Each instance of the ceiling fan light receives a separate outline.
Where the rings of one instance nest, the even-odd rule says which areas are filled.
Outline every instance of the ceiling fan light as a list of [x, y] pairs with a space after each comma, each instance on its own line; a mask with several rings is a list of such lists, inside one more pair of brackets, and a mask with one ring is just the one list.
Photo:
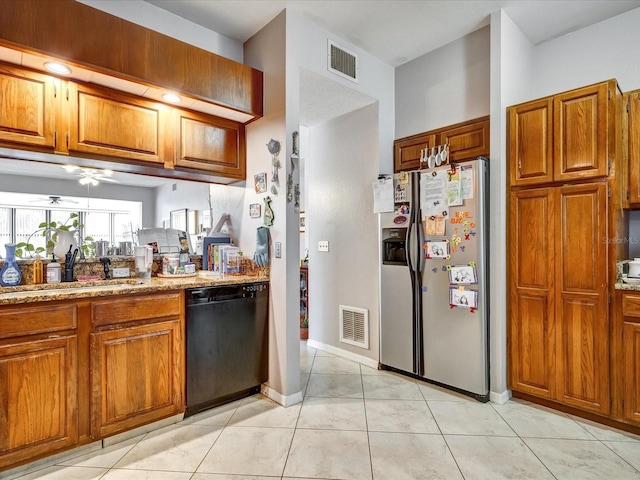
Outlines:
[[85, 176], [79, 179], [79, 183], [82, 185], [87, 185], [89, 184], [93, 186], [96, 186], [100, 183], [94, 178], [89, 176]]

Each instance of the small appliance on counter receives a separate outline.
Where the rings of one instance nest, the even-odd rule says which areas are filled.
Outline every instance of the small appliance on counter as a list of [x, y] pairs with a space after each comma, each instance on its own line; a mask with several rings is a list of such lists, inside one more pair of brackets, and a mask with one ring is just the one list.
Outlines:
[[632, 278], [636, 278], [640, 279], [640, 258], [635, 258], [632, 260], [628, 261], [627, 266], [628, 264], [628, 269], [627, 276]]

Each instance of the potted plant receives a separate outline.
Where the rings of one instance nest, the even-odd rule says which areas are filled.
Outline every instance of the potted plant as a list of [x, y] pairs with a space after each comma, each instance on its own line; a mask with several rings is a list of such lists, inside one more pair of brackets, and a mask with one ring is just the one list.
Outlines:
[[[83, 239], [83, 243], [79, 244], [78, 230], [85, 226], [80, 224], [77, 213], [71, 213], [68, 219], [61, 223], [53, 221], [40, 223], [37, 230], [30, 234], [26, 242], [21, 242], [16, 245], [16, 256], [20, 258], [26, 258], [27, 253], [31, 259], [36, 254], [53, 251], [60, 259], [68, 250], [70, 246], [77, 245], [86, 257], [93, 253], [93, 245], [86, 242], [92, 242], [93, 238], [88, 236]], [[52, 232], [50, 239], [47, 240], [46, 247], [35, 247], [30, 241], [34, 235], [39, 234], [46, 237], [49, 232]]]

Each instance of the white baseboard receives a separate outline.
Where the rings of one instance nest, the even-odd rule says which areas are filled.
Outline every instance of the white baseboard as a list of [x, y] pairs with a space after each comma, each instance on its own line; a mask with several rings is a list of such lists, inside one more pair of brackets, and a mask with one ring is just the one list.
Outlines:
[[501, 393], [494, 392], [490, 392], [490, 399], [489, 397], [490, 402], [495, 403], [499, 405], [503, 405], [509, 401], [512, 395], [511, 394], [511, 390], [507, 390]]
[[283, 395], [275, 390], [270, 388], [268, 385], [264, 384], [261, 387], [261, 393], [265, 396], [276, 402], [284, 407], [288, 407], [303, 402], [303, 396], [301, 390], [291, 395]]
[[313, 340], [308, 340], [307, 343], [308, 346], [346, 359], [351, 360], [377, 370], [378, 368], [378, 361], [372, 359], [355, 353]]

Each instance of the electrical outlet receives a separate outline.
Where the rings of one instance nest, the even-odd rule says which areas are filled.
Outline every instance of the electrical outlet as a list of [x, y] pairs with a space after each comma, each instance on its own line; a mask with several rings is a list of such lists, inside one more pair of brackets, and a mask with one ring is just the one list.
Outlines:
[[281, 242], [275, 242], [275, 257], [277, 258], [281, 258]]
[[328, 252], [329, 250], [329, 241], [319, 241], [318, 244], [318, 251], [321, 252]]
[[130, 275], [130, 269], [125, 267], [121, 267], [123, 268], [113, 268], [112, 270], [112, 274], [113, 278], [122, 278], [129, 277]]

